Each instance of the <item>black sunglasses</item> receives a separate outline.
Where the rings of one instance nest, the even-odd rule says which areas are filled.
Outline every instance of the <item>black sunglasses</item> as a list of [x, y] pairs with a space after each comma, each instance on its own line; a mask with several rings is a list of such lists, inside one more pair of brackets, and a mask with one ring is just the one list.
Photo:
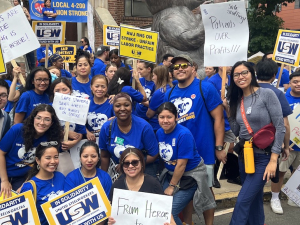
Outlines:
[[141, 160], [133, 160], [130, 162], [123, 162], [123, 167], [128, 168], [130, 164], [135, 167], [139, 165], [139, 161]]

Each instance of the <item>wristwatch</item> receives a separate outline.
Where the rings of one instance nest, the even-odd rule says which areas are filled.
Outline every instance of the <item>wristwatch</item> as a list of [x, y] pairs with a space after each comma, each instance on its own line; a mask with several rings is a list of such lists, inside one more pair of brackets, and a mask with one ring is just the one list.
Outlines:
[[215, 146], [215, 150], [221, 151], [225, 148], [223, 146]]

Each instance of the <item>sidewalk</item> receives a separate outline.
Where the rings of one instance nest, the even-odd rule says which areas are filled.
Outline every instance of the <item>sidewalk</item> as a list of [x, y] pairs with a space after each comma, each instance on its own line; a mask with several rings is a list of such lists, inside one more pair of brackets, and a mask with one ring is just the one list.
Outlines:
[[[217, 205], [217, 210], [222, 209], [233, 207], [234, 207], [237, 197], [241, 188], [241, 186], [239, 185], [228, 183], [226, 179], [222, 180], [220, 180], [221, 188], [213, 188]], [[271, 195], [271, 182], [267, 182], [264, 188], [264, 201], [270, 201]], [[284, 182], [285, 184], [287, 180], [291, 175], [290, 171], [288, 171], [285, 176], [285, 180]], [[280, 197], [286, 199], [286, 195], [282, 193]]]

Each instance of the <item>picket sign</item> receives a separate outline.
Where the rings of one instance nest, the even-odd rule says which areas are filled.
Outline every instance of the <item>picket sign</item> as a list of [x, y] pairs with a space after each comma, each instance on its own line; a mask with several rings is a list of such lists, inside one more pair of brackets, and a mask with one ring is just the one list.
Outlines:
[[294, 147], [292, 146], [297, 145], [299, 148], [300, 146], [300, 111], [300, 106], [295, 106], [292, 114], [288, 116], [288, 118], [290, 125], [290, 141], [294, 142], [288, 147]]
[[226, 67], [223, 67], [222, 78], [222, 86], [221, 93], [221, 97], [222, 101], [226, 96], [225, 95], [225, 89], [227, 76], [226, 71]]
[[46, 44], [46, 51], [45, 55], [46, 53], [45, 58], [45, 68], [48, 68], [48, 63], [49, 55], [48, 57], [49, 48], [49, 44]]
[[[135, 59], [133, 59], [133, 70], [136, 71], [137, 71], [137, 60]], [[132, 87], [134, 90], [136, 85], [135, 84], [135, 80], [133, 77], [132, 82]]]
[[282, 189], [282, 193], [283, 191], [289, 198], [292, 201], [300, 207], [300, 181], [299, 183], [300, 177], [300, 166], [298, 166], [298, 167], [285, 185]]
[[[24, 88], [26, 83], [26, 82], [22, 74], [20, 73], [18, 73], [18, 77], [20, 81], [23, 86]], [[15, 60], [11, 60], [11, 63], [14, 68], [17, 67], [19, 66], [17, 65]]]

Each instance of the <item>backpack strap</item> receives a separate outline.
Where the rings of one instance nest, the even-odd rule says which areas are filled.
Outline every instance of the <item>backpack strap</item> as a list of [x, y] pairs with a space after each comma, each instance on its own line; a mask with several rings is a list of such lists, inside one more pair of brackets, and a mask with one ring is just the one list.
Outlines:
[[173, 86], [168, 96], [168, 101], [170, 101], [170, 98], [172, 93], [174, 89], [177, 85], [176, 85], [174, 86]]
[[199, 86], [201, 95], [205, 105], [206, 110], [209, 112], [208, 108], [207, 107], [203, 92], [202, 87], [202, 80], [200, 80]]
[[35, 202], [37, 201], [37, 190], [35, 181], [31, 180], [29, 180], [28, 183], [30, 183], [32, 185], [33, 189], [33, 194], [32, 192]]

